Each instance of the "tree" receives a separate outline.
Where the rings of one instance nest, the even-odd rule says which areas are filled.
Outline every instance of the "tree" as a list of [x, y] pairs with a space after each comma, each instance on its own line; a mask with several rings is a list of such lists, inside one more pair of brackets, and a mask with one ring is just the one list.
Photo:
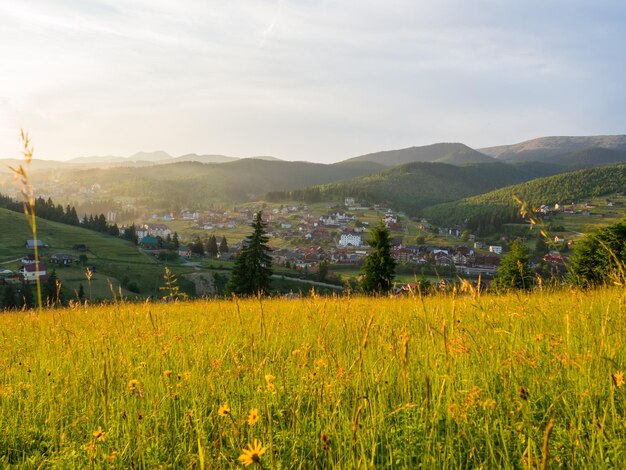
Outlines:
[[35, 298], [32, 290], [30, 285], [24, 280], [23, 280], [18, 290], [18, 307], [27, 309], [35, 306]]
[[2, 299], [2, 308], [7, 310], [17, 308], [18, 306], [16, 292], [12, 284], [8, 283], [5, 287]]
[[377, 226], [372, 229], [370, 241], [368, 243], [372, 249], [371, 253], [366, 257], [362, 270], [363, 277], [361, 283], [362, 290], [367, 293], [381, 294], [385, 294], [390, 290], [395, 273], [396, 262], [391, 255], [391, 239], [389, 230], [381, 221]]
[[49, 276], [44, 286], [44, 301], [47, 305], [52, 306], [61, 305], [64, 301], [64, 297], [61, 288], [61, 282], [58, 280], [55, 269]]
[[272, 260], [270, 254], [271, 249], [267, 245], [269, 238], [266, 233], [265, 225], [262, 221], [262, 212], [256, 213], [252, 226], [254, 232], [244, 240], [243, 246], [241, 252], [234, 265], [231, 278], [228, 284], [228, 292], [240, 295], [253, 295], [267, 293], [270, 287], [272, 272]]
[[206, 252], [209, 256], [213, 257], [217, 257], [218, 251], [218, 247], [215, 235], [211, 235], [208, 240], [206, 246]]
[[586, 236], [575, 245], [574, 254], [571, 259], [570, 281], [580, 287], [591, 287], [611, 283], [618, 283], [623, 284], [626, 280], [625, 268], [626, 260], [626, 219], [611, 225], [600, 229]]
[[177, 232], [174, 232], [174, 234], [172, 240], [173, 243], [175, 248], [178, 249], [180, 245], [179, 237]]
[[223, 236], [219, 245], [219, 252], [220, 254], [224, 253], [228, 253], [229, 249], [226, 237], [224, 236]]
[[202, 242], [198, 236], [195, 241], [190, 245], [190, 249], [192, 253], [200, 255], [204, 255], [204, 247]]
[[498, 291], [519, 290], [519, 289], [528, 290], [532, 287], [534, 282], [533, 273], [529, 266], [529, 259], [526, 247], [524, 244], [517, 240], [512, 243], [510, 252], [502, 258], [497, 274], [494, 280], [494, 286]]

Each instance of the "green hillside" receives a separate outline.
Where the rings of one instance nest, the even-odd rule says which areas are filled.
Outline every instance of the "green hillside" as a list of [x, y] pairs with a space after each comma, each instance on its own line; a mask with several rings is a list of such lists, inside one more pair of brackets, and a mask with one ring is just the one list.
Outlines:
[[[139, 294], [145, 296], [158, 293], [158, 287], [162, 284], [163, 268], [152, 256], [140, 252], [135, 245], [125, 240], [78, 227], [53, 222], [42, 219], [37, 219], [38, 238], [50, 247], [41, 250], [41, 259], [50, 269], [54, 266], [48, 262], [49, 256], [60, 252], [69, 253], [78, 258], [79, 253], [73, 250], [74, 244], [83, 244], [87, 246], [88, 264], [96, 267], [96, 272], [92, 280], [92, 293], [94, 297], [111, 297], [109, 280], [116, 294], [125, 278], [136, 283], [139, 288]], [[21, 265], [19, 259], [30, 252], [24, 246], [26, 240], [32, 238], [30, 228], [23, 214], [0, 208], [0, 226], [7, 229], [0, 230], [0, 267], [17, 270]], [[71, 267], [57, 267], [57, 273], [68, 293], [72, 293], [82, 283], [86, 292], [88, 286], [83, 267], [77, 264]], [[135, 296], [135, 293], [123, 289], [124, 295]], [[189, 271], [178, 267], [177, 273]]]
[[452, 164], [456, 165], [476, 163], [489, 163], [494, 161], [494, 158], [481, 153], [461, 143], [439, 143], [426, 146], [414, 147], [403, 149], [377, 152], [356, 157], [345, 161], [350, 162], [365, 161], [378, 163], [387, 166], [391, 166], [419, 162], [435, 162]]
[[196, 162], [184, 162], [138, 168], [130, 167], [119, 167], [103, 169], [75, 170], [65, 170], [56, 173], [36, 174], [35, 181], [47, 181], [54, 180], [70, 193], [78, 193], [80, 187], [89, 187], [95, 183], [101, 185], [100, 198], [131, 198], [145, 201], [153, 210], [158, 208], [189, 207], [205, 206], [214, 203], [240, 202], [258, 199], [268, 191], [290, 189], [318, 184], [323, 184], [367, 174], [380, 170], [382, 166], [369, 162], [331, 165], [300, 162], [273, 161], [258, 159], [245, 159], [219, 164], [204, 164]]
[[281, 194], [273, 193], [270, 198], [277, 200], [280, 196], [297, 200], [337, 200], [349, 196], [374, 203], [382, 203], [411, 214], [417, 214], [422, 208], [485, 192], [500, 187], [531, 179], [546, 171], [550, 172], [554, 169], [549, 166], [539, 168], [511, 165], [497, 162], [493, 163], [458, 166], [441, 163], [412, 163], [398, 166], [373, 174], [336, 183]]
[[626, 150], [626, 135], [598, 135], [594, 136], [560, 136], [542, 137], [511, 145], [505, 145], [479, 149], [483, 153], [503, 161], [512, 162], [531, 161], [552, 162], [561, 158], [562, 156], [592, 148], [600, 148], [618, 150]]
[[524, 183], [509, 186], [454, 202], [442, 204], [427, 208], [423, 211], [424, 215], [440, 223], [452, 223], [461, 221], [472, 215], [492, 213], [500, 208], [516, 206], [514, 195], [533, 206], [539, 206], [543, 204], [568, 203], [594, 197], [626, 191], [626, 163], [607, 166], [584, 169], [542, 178], [538, 178]]

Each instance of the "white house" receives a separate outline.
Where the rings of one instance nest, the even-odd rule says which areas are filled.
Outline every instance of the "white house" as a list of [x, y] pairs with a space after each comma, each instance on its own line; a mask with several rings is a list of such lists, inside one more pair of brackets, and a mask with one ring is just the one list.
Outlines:
[[19, 273], [23, 278], [26, 282], [34, 282], [39, 277], [42, 281], [46, 276], [46, 267], [44, 263], [40, 263], [38, 272], [35, 264], [31, 264], [25, 265], [19, 270]]
[[489, 252], [496, 254], [501, 254], [503, 249], [502, 246], [492, 245], [490, 245], [489, 248]]
[[362, 243], [362, 239], [360, 234], [354, 233], [344, 233], [341, 235], [338, 245], [344, 247], [348, 246], [352, 246], [359, 247]]

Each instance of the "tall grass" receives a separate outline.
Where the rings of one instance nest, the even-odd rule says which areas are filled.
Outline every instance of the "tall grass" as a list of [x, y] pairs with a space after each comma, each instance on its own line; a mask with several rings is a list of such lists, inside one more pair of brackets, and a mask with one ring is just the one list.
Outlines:
[[37, 303], [40, 313], [42, 309], [42, 299], [41, 282], [38, 274], [40, 265], [37, 241], [37, 223], [35, 207], [35, 197], [34, 190], [27, 172], [33, 157], [33, 148], [28, 134], [22, 128], [20, 136], [22, 145], [22, 152], [24, 159], [24, 164], [19, 164], [16, 168], [10, 167], [20, 188], [20, 193], [23, 199], [23, 205], [24, 213], [31, 229], [34, 245], [34, 250], [36, 281]]
[[41, 315], [7, 314], [0, 316], [3, 352], [0, 358], [0, 464], [22, 467], [54, 466], [59, 467], [153, 468], [157, 467], [226, 468], [239, 466], [240, 451], [258, 439], [267, 450], [252, 465], [268, 468], [555, 468], [617, 468], [626, 461], [626, 392], [622, 372], [626, 361], [624, 291], [614, 287], [582, 294], [576, 291], [495, 296], [486, 294], [380, 299], [352, 297], [275, 300], [200, 301], [166, 304], [79, 306]]

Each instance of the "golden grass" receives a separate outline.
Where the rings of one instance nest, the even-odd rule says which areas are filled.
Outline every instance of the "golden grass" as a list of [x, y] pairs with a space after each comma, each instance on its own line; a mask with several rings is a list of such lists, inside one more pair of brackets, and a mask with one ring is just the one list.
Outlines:
[[626, 461], [626, 389], [623, 385], [625, 314], [623, 289], [612, 288], [585, 293], [567, 291], [526, 295], [457, 295], [399, 299], [343, 298], [334, 299], [206, 301], [160, 304], [119, 304], [111, 306], [78, 306], [40, 315], [13, 313], [0, 315], [3, 351], [0, 360], [0, 464], [24, 467], [153, 467], [230, 468], [247, 464], [269, 468], [445, 468], [618, 467]]

